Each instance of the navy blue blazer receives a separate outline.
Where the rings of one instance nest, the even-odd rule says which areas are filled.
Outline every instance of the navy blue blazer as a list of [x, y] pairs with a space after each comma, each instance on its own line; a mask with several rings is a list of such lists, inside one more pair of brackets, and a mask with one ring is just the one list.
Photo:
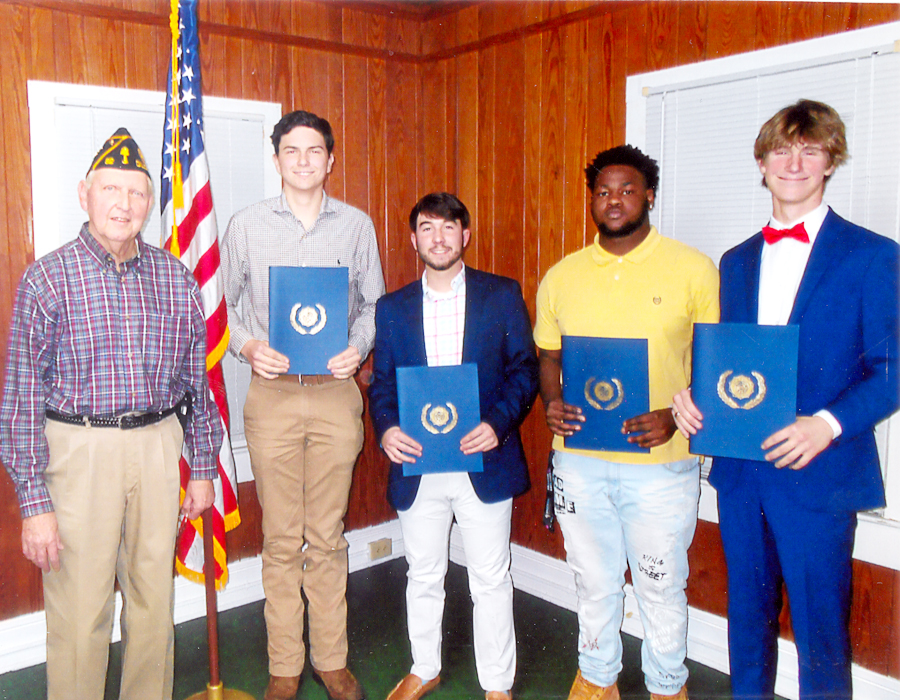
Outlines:
[[[898, 410], [898, 265], [900, 248], [895, 242], [848, 222], [829, 210], [813, 246], [788, 323], [800, 326], [798, 377], [798, 414], [809, 416], [822, 409], [830, 410], [842, 427], [842, 435], [801, 470], [778, 469], [767, 463], [715, 457], [709, 481], [723, 493], [747, 483], [742, 477], [745, 470], [755, 469], [790, 502], [818, 511], [849, 512], [884, 506], [884, 491], [874, 436], [874, 425]], [[762, 235], [758, 234], [724, 254], [720, 265], [721, 283], [721, 322], [757, 322]]]
[[[527, 466], [518, 428], [532, 406], [538, 387], [538, 364], [532, 337], [531, 323], [519, 284], [513, 280], [466, 267], [466, 311], [462, 357], [462, 363], [475, 363], [478, 368], [481, 417], [496, 433], [500, 445], [483, 454], [483, 472], [469, 474], [476, 494], [485, 503], [498, 502], [527, 491], [529, 484]], [[399, 425], [396, 377], [396, 367], [427, 365], [423, 325], [423, 293], [421, 279], [381, 298], [376, 307], [376, 334], [373, 365], [374, 375], [369, 391], [369, 407], [379, 444], [387, 428]], [[391, 463], [387, 498], [395, 509], [404, 510], [412, 506], [420, 481], [420, 476], [403, 477], [401, 465]]]

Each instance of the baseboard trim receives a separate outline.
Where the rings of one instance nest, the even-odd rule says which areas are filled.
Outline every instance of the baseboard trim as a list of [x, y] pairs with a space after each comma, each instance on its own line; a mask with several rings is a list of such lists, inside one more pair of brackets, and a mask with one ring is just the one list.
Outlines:
[[[511, 569], [515, 588], [573, 612], [577, 603], [574, 577], [565, 562], [513, 544]], [[46, 660], [46, 625], [44, 612], [37, 612], [0, 622], [0, 674], [42, 663]], [[383, 524], [346, 533], [350, 571], [357, 571], [402, 557], [405, 553], [398, 519]], [[698, 662], [723, 672], [728, 673], [727, 619], [691, 607], [688, 628], [688, 657]], [[218, 610], [224, 611], [263, 599], [260, 556], [235, 562], [229, 566], [229, 583], [218, 595]], [[900, 700], [900, 680], [853, 665], [854, 697], [867, 700]], [[175, 583], [175, 622], [179, 623], [205, 616], [205, 588], [178, 577]], [[790, 700], [798, 700], [797, 659], [795, 645], [779, 639], [779, 662], [776, 693]], [[624, 632], [643, 639], [643, 630], [631, 585], [626, 587]], [[453, 526], [450, 543], [450, 560], [465, 567], [465, 556], [458, 528]], [[389, 556], [375, 561], [369, 559], [368, 543], [390, 538], [392, 552]], [[117, 595], [117, 612], [112, 641], [120, 639], [118, 624], [120, 600]]]
[[[46, 662], [46, 621], [44, 612], [40, 611], [0, 622], [0, 674]], [[349, 545], [348, 554], [351, 572], [386, 562], [404, 556], [402, 537], [398, 519], [387, 523], [346, 533]], [[229, 564], [229, 581], [225, 588], [217, 593], [218, 611], [224, 611], [264, 599], [261, 578], [262, 559], [258, 556]], [[205, 588], [176, 576], [175, 587], [174, 620], [176, 624], [206, 616]], [[392, 554], [373, 562], [369, 560], [368, 543], [385, 538], [392, 539]], [[117, 592], [112, 641], [119, 641], [121, 637], [119, 622], [121, 610], [121, 596]]]

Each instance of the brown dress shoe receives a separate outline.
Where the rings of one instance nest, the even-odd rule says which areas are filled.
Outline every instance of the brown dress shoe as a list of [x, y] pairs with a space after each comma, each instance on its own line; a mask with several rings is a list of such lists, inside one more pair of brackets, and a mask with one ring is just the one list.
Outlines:
[[512, 696], [511, 691], [498, 691], [488, 691], [485, 696], [486, 700], [512, 700]]
[[439, 676], [425, 683], [417, 675], [409, 674], [399, 682], [387, 697], [387, 700], [416, 700], [422, 697], [436, 688], [440, 681]]
[[264, 695], [264, 700], [295, 700], [299, 685], [300, 675], [296, 676], [286, 677], [270, 675], [269, 682]]
[[345, 668], [333, 671], [321, 671], [317, 669], [313, 669], [315, 675], [322, 683], [330, 700], [366, 700], [362, 687], [346, 666]]
[[689, 700], [686, 688], [686, 686], [682, 686], [682, 688], [674, 695], [665, 695], [653, 693], [651, 695], [651, 700]]
[[579, 669], [567, 700], [620, 700], [620, 695], [615, 682], [612, 686], [603, 687], [593, 684], [583, 678]]

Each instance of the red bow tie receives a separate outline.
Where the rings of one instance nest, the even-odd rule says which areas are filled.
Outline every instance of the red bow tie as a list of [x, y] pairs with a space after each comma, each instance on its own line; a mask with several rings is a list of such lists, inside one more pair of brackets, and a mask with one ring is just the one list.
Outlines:
[[791, 238], [806, 244], [810, 242], [803, 221], [789, 229], [776, 229], [769, 226], [764, 226], [762, 230], [762, 234], [766, 243], [771, 245], [785, 238]]

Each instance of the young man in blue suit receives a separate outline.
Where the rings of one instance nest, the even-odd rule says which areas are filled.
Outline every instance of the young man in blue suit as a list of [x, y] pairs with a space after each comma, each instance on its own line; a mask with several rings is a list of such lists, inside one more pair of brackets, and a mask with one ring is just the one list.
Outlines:
[[[778, 112], [761, 128], [754, 151], [764, 183], [772, 193], [773, 211], [768, 227], [724, 255], [721, 264], [721, 321], [773, 325], [798, 324], [800, 331], [797, 420], [765, 439], [766, 461], [715, 458], [710, 478], [718, 493], [720, 524], [729, 576], [729, 642], [732, 688], [734, 698], [772, 698], [774, 691], [782, 581], [786, 583], [799, 659], [800, 698], [806, 700], [823, 698], [851, 700], [849, 619], [853, 543], [858, 511], [884, 506], [885, 500], [873, 428], [898, 408], [898, 244], [848, 222], [829, 209], [822, 199], [828, 179], [848, 157], [844, 124], [830, 106], [805, 99]], [[702, 417], [686, 390], [675, 397], [673, 412], [680, 430], [687, 435], [702, 429]]]
[[[528, 314], [518, 282], [464, 266], [461, 256], [470, 237], [469, 214], [464, 204], [451, 193], [432, 193], [422, 198], [412, 210], [409, 220], [412, 245], [425, 265], [424, 277], [378, 300], [373, 381], [369, 391], [371, 414], [381, 445], [391, 462], [388, 489], [389, 501], [398, 511], [408, 565], [407, 616], [413, 663], [411, 671], [392, 691], [387, 700], [410, 700], [424, 696], [438, 685], [441, 666], [441, 628], [450, 526], [455, 515], [463, 539], [474, 611], [474, 641], [477, 673], [488, 700], [510, 700], [516, 662], [509, 547], [512, 498], [528, 489], [527, 466], [518, 430], [536, 395], [539, 374]], [[477, 364], [482, 422], [459, 441], [462, 453], [483, 452], [483, 471], [402, 476], [402, 463], [414, 463], [423, 453], [423, 447], [399, 428], [396, 367], [457, 365], [463, 363]]]

